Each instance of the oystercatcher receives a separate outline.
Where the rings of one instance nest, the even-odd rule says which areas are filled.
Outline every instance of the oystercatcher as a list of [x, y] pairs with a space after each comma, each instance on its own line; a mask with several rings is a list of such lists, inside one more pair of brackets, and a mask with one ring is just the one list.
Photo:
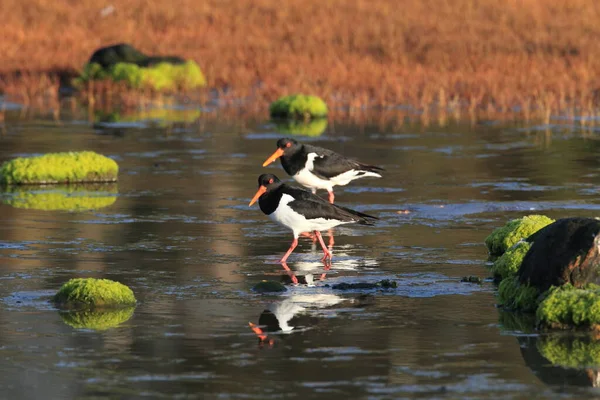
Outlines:
[[385, 170], [377, 166], [364, 164], [356, 160], [345, 157], [330, 150], [306, 144], [301, 144], [292, 138], [280, 138], [277, 143], [277, 149], [263, 164], [263, 168], [279, 158], [285, 171], [303, 186], [311, 189], [313, 194], [319, 189], [327, 189], [329, 196], [329, 202], [334, 204], [334, 197], [333, 186], [344, 186], [354, 180], [365, 177], [382, 177], [380, 172]]
[[248, 206], [252, 206], [258, 199], [260, 209], [273, 220], [291, 229], [294, 237], [291, 246], [279, 262], [284, 263], [297, 245], [299, 235], [303, 232], [313, 232], [318, 239], [323, 249], [324, 255], [322, 260], [331, 259], [331, 254], [327, 248], [320, 233], [321, 230], [326, 230], [342, 224], [355, 223], [370, 225], [378, 218], [330, 203], [320, 197], [301, 188], [289, 186], [283, 183], [274, 174], [261, 174], [258, 179], [258, 189]]

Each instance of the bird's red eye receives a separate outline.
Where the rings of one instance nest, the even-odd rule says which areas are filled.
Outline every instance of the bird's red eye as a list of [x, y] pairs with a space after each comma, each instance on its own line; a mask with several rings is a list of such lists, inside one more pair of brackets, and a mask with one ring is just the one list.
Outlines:
[[269, 179], [269, 184], [271, 184], [275, 181], [272, 179], [273, 178]]
[[287, 148], [291, 147], [292, 143], [290, 142], [289, 141], [286, 145], [286, 147], [289, 147]]

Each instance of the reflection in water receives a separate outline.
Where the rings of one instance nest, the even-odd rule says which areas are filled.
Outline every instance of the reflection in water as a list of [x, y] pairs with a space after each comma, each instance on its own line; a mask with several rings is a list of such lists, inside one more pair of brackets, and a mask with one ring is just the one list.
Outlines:
[[283, 121], [279, 120], [275, 122], [277, 132], [284, 135], [297, 135], [313, 137], [321, 136], [325, 131], [328, 125], [328, 120], [325, 118], [319, 118], [308, 121], [287, 120]]
[[116, 200], [118, 192], [118, 188], [117, 184], [74, 184], [76, 185], [10, 186], [4, 187], [2, 192], [0, 192], [0, 198], [3, 203], [17, 208], [53, 211], [61, 210], [65, 211], [92, 210], [107, 207], [113, 204]]
[[522, 356], [527, 365], [536, 375], [541, 380], [548, 385], [561, 387], [570, 386], [600, 387], [600, 339], [589, 333], [558, 332], [544, 333], [535, 333], [535, 316], [530, 314], [519, 315], [515, 313], [500, 311], [500, 320], [505, 329], [523, 333], [517, 337]]
[[133, 315], [135, 307], [125, 307], [127, 308], [113, 309], [101, 309], [59, 312], [59, 314], [65, 324], [77, 329], [106, 330], [115, 327], [124, 322], [130, 319]]

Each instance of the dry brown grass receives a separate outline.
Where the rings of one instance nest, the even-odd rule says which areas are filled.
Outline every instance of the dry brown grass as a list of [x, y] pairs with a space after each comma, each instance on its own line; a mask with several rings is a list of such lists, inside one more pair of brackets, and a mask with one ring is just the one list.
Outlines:
[[[439, 108], [458, 109], [466, 116], [481, 112], [505, 112], [519, 105], [527, 118], [535, 116], [547, 118], [551, 112], [592, 113], [598, 104], [597, 90], [600, 86], [600, 5], [596, 0], [299, 0], [219, 0], [197, 1], [119, 0], [107, 1], [87, 0], [3, 0], [0, 4], [0, 51], [2, 55], [0, 91], [30, 96], [55, 89], [58, 81], [78, 71], [97, 47], [127, 41], [147, 53], [179, 55], [197, 60], [207, 75], [210, 87], [218, 89], [223, 101], [251, 95], [263, 107], [280, 95], [295, 92], [306, 92], [323, 96], [331, 107], [393, 106], [406, 103], [432, 114]], [[116, 9], [102, 18], [102, 9], [112, 5]], [[46, 81], [35, 86], [35, 76], [45, 76]]]

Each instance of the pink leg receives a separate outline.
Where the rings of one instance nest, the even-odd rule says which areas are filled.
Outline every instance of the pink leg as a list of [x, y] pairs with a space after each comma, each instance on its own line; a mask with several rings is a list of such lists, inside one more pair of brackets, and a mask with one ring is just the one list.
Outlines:
[[[325, 263], [324, 264], [324, 269], [325, 271], [329, 271], [331, 267], [329, 264]], [[325, 272], [321, 274], [320, 279], [321, 281], [325, 280], [327, 272]]]
[[331, 250], [335, 242], [334, 243], [333, 229], [329, 229], [328, 232], [329, 241], [328, 246], [330, 250]]
[[314, 244], [317, 240], [317, 239], [315, 235], [309, 232], [302, 232], [300, 235], [304, 237], [310, 238], [313, 242]]
[[298, 279], [294, 273], [289, 267], [286, 262], [281, 262], [282, 266], [286, 271], [292, 280], [293, 283], [297, 285], [299, 283], [298, 280]]
[[322, 261], [326, 260], [327, 258], [331, 259], [331, 254], [327, 248], [321, 235], [320, 232], [315, 230], [314, 232], [320, 243], [322, 247], [324, 254], [324, 258], [323, 256]]
[[290, 254], [291, 254], [298, 244], [298, 239], [295, 237], [290, 247], [283, 257], [279, 262], [281, 263], [285, 263]]
[[329, 197], [329, 201], [332, 205], [334, 202], [334, 192], [332, 191], [328, 191]]

